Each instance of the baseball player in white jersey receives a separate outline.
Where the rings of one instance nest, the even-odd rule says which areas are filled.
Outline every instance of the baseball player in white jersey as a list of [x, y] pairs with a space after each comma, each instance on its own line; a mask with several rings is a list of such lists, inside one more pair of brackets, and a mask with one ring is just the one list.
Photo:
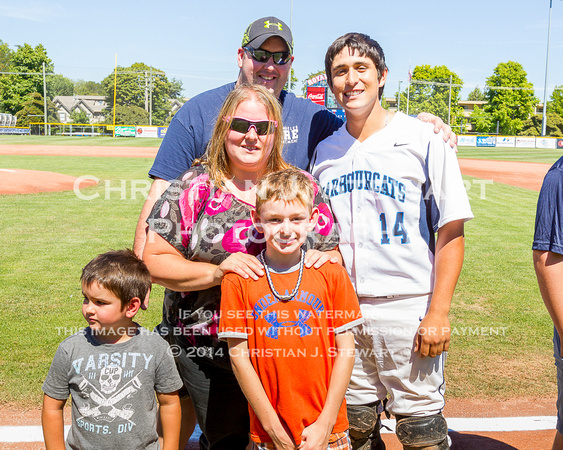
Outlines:
[[347, 123], [317, 146], [312, 172], [330, 197], [332, 208], [340, 230], [340, 247], [346, 268], [356, 289], [365, 321], [363, 329], [356, 337], [356, 361], [347, 395], [350, 432], [355, 449], [385, 448], [379, 434], [379, 415], [384, 407], [397, 418], [397, 436], [405, 449], [449, 449], [446, 423], [441, 413], [444, 406], [444, 363], [450, 340], [449, 308], [462, 264], [464, 250], [463, 223], [473, 217], [455, 154], [428, 125], [400, 113], [390, 113], [381, 107], [380, 100], [387, 74], [383, 51], [377, 42], [364, 34], [350, 33], [336, 40], [328, 49], [325, 59], [327, 80], [337, 100], [345, 108]]

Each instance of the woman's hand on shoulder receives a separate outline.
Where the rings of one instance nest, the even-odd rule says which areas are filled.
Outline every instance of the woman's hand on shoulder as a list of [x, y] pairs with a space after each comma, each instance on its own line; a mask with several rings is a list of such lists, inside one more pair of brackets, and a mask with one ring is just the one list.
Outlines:
[[214, 276], [217, 284], [220, 284], [222, 279], [226, 273], [233, 272], [246, 279], [250, 277], [254, 280], [257, 280], [264, 275], [263, 266], [259, 260], [255, 256], [240, 252], [238, 252], [230, 255], [219, 265], [215, 271]]

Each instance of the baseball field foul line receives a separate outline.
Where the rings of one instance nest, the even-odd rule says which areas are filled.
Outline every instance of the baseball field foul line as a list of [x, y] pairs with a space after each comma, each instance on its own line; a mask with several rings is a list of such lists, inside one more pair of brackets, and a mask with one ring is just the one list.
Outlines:
[[[555, 429], [557, 420], [556, 416], [533, 416], [529, 417], [512, 417], [490, 418], [447, 418], [449, 431], [460, 432], [501, 432], [524, 431], [533, 431]], [[0, 426], [0, 442], [10, 443], [23, 442], [39, 442], [43, 441], [43, 435], [41, 426]], [[382, 430], [383, 433], [395, 433], [395, 420], [390, 420], [384, 419], [382, 422], [385, 427]], [[65, 426], [65, 437], [68, 430], [70, 426]]]

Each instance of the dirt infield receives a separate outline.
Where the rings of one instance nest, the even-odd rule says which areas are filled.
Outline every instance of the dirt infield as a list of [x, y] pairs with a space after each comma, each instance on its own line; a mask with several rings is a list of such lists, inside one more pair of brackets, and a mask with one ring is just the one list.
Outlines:
[[[22, 194], [71, 190], [75, 188], [83, 188], [97, 184], [94, 180], [82, 180], [75, 186], [76, 178], [58, 173], [17, 169], [0, 169], [0, 195], [7, 194]], [[100, 147], [78, 146], [27, 145], [0, 145], [0, 155], [27, 155], [46, 156], [127, 157], [154, 158], [158, 149], [151, 147]]]
[[523, 188], [539, 191], [545, 175], [551, 166], [550, 164], [487, 160], [469, 159], [459, 159], [460, 168], [463, 174], [466, 175]]
[[9, 155], [27, 155], [50, 156], [81, 156], [104, 157], [127, 157], [154, 158], [158, 150], [156, 147], [122, 147], [100, 146], [67, 146], [45, 145], [0, 145], [0, 154]]
[[85, 188], [97, 184], [97, 182], [90, 179], [82, 180], [78, 180], [74, 177], [54, 172], [32, 170], [12, 169], [0, 169], [0, 195], [11, 194], [28, 194], [33, 193], [62, 191]]

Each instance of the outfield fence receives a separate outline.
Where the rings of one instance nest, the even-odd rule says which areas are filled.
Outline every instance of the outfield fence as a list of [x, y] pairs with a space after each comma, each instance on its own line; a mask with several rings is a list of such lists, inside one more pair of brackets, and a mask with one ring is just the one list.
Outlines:
[[[80, 137], [92, 137], [99, 136], [164, 138], [168, 127], [129, 125], [94, 124], [42, 123], [32, 123], [27, 127], [0, 127], [0, 135], [6, 134]], [[558, 149], [563, 149], [563, 137], [523, 136], [473, 135], [458, 135], [457, 140], [459, 147], [486, 147], [519, 148]]]
[[57, 136], [80, 136], [84, 137], [105, 136], [128, 137], [139, 137], [164, 138], [168, 127], [155, 126], [127, 125], [95, 124], [61, 123], [49, 123], [39, 122], [30, 124], [29, 129], [31, 135]]
[[2, 126], [0, 126], [0, 135], [29, 135], [30, 133], [30, 128], [28, 127], [3, 126]]
[[552, 149], [563, 149], [563, 138], [554, 137], [532, 136], [512, 136], [478, 135], [458, 135], [458, 146], [483, 147], [525, 148]]

